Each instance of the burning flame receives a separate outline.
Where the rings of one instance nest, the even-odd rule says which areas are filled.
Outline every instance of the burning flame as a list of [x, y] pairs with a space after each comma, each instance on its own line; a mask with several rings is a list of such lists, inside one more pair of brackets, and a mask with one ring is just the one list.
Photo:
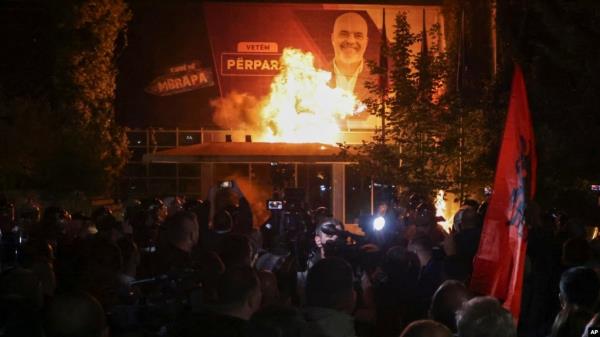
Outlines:
[[286, 48], [282, 53], [280, 73], [272, 80], [270, 93], [266, 98], [260, 112], [262, 121], [265, 126], [259, 139], [266, 142], [283, 142], [296, 143], [315, 142], [329, 144], [336, 144], [340, 130], [338, 125], [339, 121], [363, 109], [364, 105], [351, 93], [342, 89], [329, 87], [328, 83], [332, 73], [314, 68], [314, 56], [309, 52], [305, 53], [296, 49]]
[[438, 223], [443, 227], [446, 232], [449, 232], [452, 226], [452, 221], [448, 219], [448, 213], [447, 206], [445, 198], [445, 194], [446, 194], [444, 190], [439, 190], [436, 196], [435, 202], [436, 212], [436, 217], [443, 217], [446, 221], [439, 221]]

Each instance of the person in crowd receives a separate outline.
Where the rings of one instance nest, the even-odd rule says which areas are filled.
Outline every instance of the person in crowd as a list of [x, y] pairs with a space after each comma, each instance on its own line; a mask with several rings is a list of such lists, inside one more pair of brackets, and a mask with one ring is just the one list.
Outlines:
[[231, 218], [231, 231], [240, 234], [249, 234], [253, 228], [253, 214], [249, 202], [236, 182], [232, 180], [221, 183], [221, 185], [211, 188], [207, 202], [210, 209], [209, 218], [210, 228], [215, 228], [215, 216], [225, 211]]
[[420, 236], [424, 235], [429, 237], [434, 246], [440, 245], [443, 242], [447, 235], [446, 231], [437, 223], [436, 211], [434, 205], [428, 202], [424, 202], [418, 206], [414, 212], [414, 218], [412, 221], [412, 226], [414, 226], [414, 234], [407, 239], [411, 240], [415, 236]]
[[376, 271], [373, 277], [377, 322], [377, 335], [384, 337], [398, 336], [401, 332], [409, 323], [417, 318], [415, 311], [416, 296], [420, 265], [417, 255], [412, 252], [408, 251], [402, 246], [394, 246], [387, 251], [380, 269]]
[[281, 304], [280, 301], [280, 295], [276, 275], [270, 271], [265, 270], [261, 270], [257, 272], [257, 274], [260, 280], [262, 297], [261, 308], [264, 308], [269, 306]]
[[464, 281], [468, 280], [472, 271], [472, 262], [477, 252], [481, 235], [481, 218], [473, 206], [464, 206], [455, 214], [454, 219], [453, 228], [444, 240], [441, 245], [446, 256], [443, 262], [443, 266], [444, 278]]
[[123, 236], [122, 225], [112, 214], [108, 214], [97, 217], [95, 222], [97, 230], [97, 236], [102, 237], [111, 242], [115, 243]]
[[42, 219], [39, 224], [37, 229], [33, 236], [41, 237], [51, 244], [55, 250], [59, 241], [62, 241], [66, 232], [67, 225], [71, 220], [71, 214], [66, 210], [60, 207], [52, 206], [45, 209]]
[[438, 322], [431, 320], [421, 320], [410, 323], [405, 329], [399, 337], [453, 337], [452, 332], [444, 325]]
[[118, 293], [119, 289], [119, 276], [123, 269], [123, 262], [120, 249], [117, 244], [102, 236], [97, 236], [90, 240], [80, 253], [83, 254], [84, 264], [81, 277], [75, 289], [83, 290], [91, 295], [100, 302], [105, 310], [110, 310], [111, 307], [119, 303]]
[[457, 328], [456, 325], [456, 313], [470, 297], [469, 291], [463, 283], [455, 280], [447, 280], [437, 289], [433, 296], [429, 310], [429, 318], [443, 324], [455, 333]]
[[585, 238], [581, 237], [574, 237], [567, 240], [563, 245], [561, 260], [562, 264], [566, 267], [573, 267], [586, 265], [591, 260], [592, 254], [590, 246], [588, 242]]
[[598, 313], [597, 312], [584, 328], [584, 332], [582, 336], [583, 337], [593, 337], [597, 335], [594, 330], [600, 330], [600, 314]]
[[170, 215], [174, 214], [180, 211], [184, 210], [184, 206], [185, 202], [184, 198], [183, 198], [179, 196], [173, 196], [171, 197], [167, 197], [163, 199], [163, 202], [167, 208], [167, 216]]
[[429, 236], [421, 234], [417, 236], [409, 243], [408, 248], [411, 252], [415, 253], [419, 259], [421, 267], [419, 277], [417, 291], [417, 296], [415, 305], [419, 314], [419, 317], [426, 317], [430, 304], [431, 298], [442, 282], [442, 269], [443, 265], [441, 259], [434, 257], [433, 249], [433, 245]]
[[129, 289], [129, 284], [134, 281], [135, 281], [137, 273], [137, 269], [140, 263], [140, 253], [136, 244], [131, 238], [124, 237], [119, 239], [116, 243], [120, 250], [122, 259], [122, 267], [118, 277], [120, 285], [121, 285], [120, 289], [123, 290]]
[[600, 287], [600, 280], [592, 268], [585, 267], [575, 267], [565, 271], [561, 277], [559, 289], [559, 297], [562, 309], [556, 317], [550, 335], [552, 337], [581, 336], [586, 325], [591, 319], [598, 303]]
[[159, 237], [163, 229], [162, 226], [167, 216], [167, 209], [161, 199], [156, 198], [145, 202], [142, 205], [144, 212], [136, 217], [131, 218], [129, 223], [133, 226], [133, 236], [136, 243], [144, 255], [154, 253], [159, 242]]
[[193, 336], [230, 337], [247, 336], [248, 322], [252, 316], [260, 307], [262, 296], [260, 282], [256, 273], [250, 266], [235, 266], [225, 270], [219, 281], [217, 289], [218, 302], [198, 312], [189, 313], [181, 322], [173, 326], [173, 335], [182, 337]]
[[330, 257], [318, 261], [308, 272], [306, 287], [306, 302], [307, 306], [304, 311], [304, 316], [307, 322], [307, 328], [304, 336], [325, 336], [332, 337], [355, 336], [354, 320], [351, 314], [355, 308], [356, 296], [353, 285], [353, 276], [352, 267], [343, 259], [336, 257]]
[[36, 275], [40, 282], [45, 298], [50, 298], [53, 296], [57, 286], [57, 282], [54, 267], [55, 258], [52, 246], [47, 242], [38, 238], [34, 238], [27, 241], [22, 247], [19, 261], [21, 266], [30, 270]]
[[42, 336], [41, 318], [40, 316], [44, 301], [42, 290], [37, 276], [29, 270], [22, 268], [15, 268], [4, 271], [0, 276], [0, 331], [3, 336], [9, 336], [38, 337]]
[[325, 258], [326, 254], [325, 250], [328, 243], [333, 243], [340, 237], [335, 232], [340, 232], [344, 230], [344, 227], [342, 223], [336, 219], [332, 218], [325, 218], [316, 226], [315, 230], [314, 245], [314, 249], [311, 253], [309, 257], [309, 267], [315, 264], [319, 259]]
[[514, 321], [510, 312], [503, 308], [499, 301], [492, 297], [484, 296], [486, 297], [476, 297], [464, 303], [462, 307], [457, 314], [457, 337], [516, 337], [517, 333]]
[[331, 246], [340, 238], [335, 232], [343, 231], [344, 227], [339, 220], [329, 217], [323, 217], [319, 223], [315, 226], [315, 233], [311, 247], [308, 253], [305, 269], [297, 273], [296, 287], [296, 291], [299, 296], [300, 302], [304, 303], [306, 297], [305, 290], [308, 272], [318, 261], [326, 257], [326, 248], [332, 248], [335, 246]]
[[[481, 219], [476, 210], [470, 207], [468, 207], [458, 212], [461, 214], [459, 223], [454, 222], [454, 239], [456, 243], [457, 254], [466, 261], [471, 262], [476, 254], [478, 249], [481, 233]], [[455, 221], [457, 220], [455, 216]]]
[[196, 217], [194, 213], [182, 211], [170, 216], [164, 223], [166, 237], [163, 244], [158, 247], [155, 254], [147, 255], [143, 256], [140, 274], [144, 277], [152, 277], [171, 272], [181, 271], [193, 267], [192, 251], [199, 239], [199, 228]]
[[251, 266], [253, 262], [252, 249], [249, 238], [246, 235], [232, 233], [231, 234], [224, 236], [221, 242], [221, 247], [219, 247], [219, 255], [225, 266], [227, 268], [234, 266]]
[[523, 283], [523, 294], [519, 324], [519, 328], [522, 333], [528, 336], [545, 337], [549, 335], [555, 317], [560, 310], [560, 303], [556, 291], [559, 287], [560, 277], [564, 268], [561, 263], [562, 247], [567, 237], [567, 232], [562, 230], [564, 227], [563, 220], [565, 216], [562, 212], [554, 210], [544, 213], [536, 203], [529, 203], [527, 212], [528, 236], [527, 258], [530, 268], [526, 268]]
[[44, 314], [44, 331], [46, 337], [104, 337], [109, 335], [104, 311], [101, 305], [95, 298], [88, 294], [83, 292], [72, 292], [58, 295], [51, 301]]
[[256, 312], [250, 319], [248, 332], [250, 337], [301, 337], [306, 328], [306, 322], [300, 310], [294, 307], [278, 305], [271, 305], [263, 308]]

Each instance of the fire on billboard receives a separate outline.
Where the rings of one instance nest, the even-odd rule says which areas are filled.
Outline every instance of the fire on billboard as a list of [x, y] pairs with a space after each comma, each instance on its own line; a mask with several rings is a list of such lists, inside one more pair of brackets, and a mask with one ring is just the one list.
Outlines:
[[[213, 119], [217, 125], [229, 129], [247, 128], [270, 134], [268, 139], [287, 141], [279, 132], [293, 128], [285, 123], [311, 121], [317, 116], [322, 119], [323, 112], [310, 110], [315, 108], [324, 109], [324, 104], [314, 104], [315, 99], [307, 96], [318, 94], [320, 100], [327, 101], [340, 98], [344, 103], [335, 102], [331, 103], [331, 118], [325, 118], [336, 126], [312, 124], [313, 130], [356, 129], [374, 129], [382, 124], [372, 113], [347, 102], [360, 102], [371, 95], [364, 84], [377, 81], [367, 65], [368, 61], [379, 62], [382, 36], [393, 37], [394, 21], [396, 14], [405, 12], [413, 33], [419, 33], [423, 28], [424, 19], [427, 30], [437, 23], [443, 27], [443, 19], [440, 6], [415, 6], [385, 5], [386, 22], [383, 18], [384, 6], [361, 4], [312, 4], [220, 3], [205, 3], [204, 8], [216, 75], [221, 98], [212, 104], [215, 108]], [[284, 60], [284, 55], [295, 55], [303, 52], [313, 63], [308, 68], [306, 62], [294, 63], [292, 59]], [[322, 73], [329, 73], [325, 81], [328, 87], [337, 90], [331, 92], [320, 86], [323, 79]], [[307, 84], [307, 78], [321, 88], [318, 93]], [[355, 98], [348, 100], [345, 95], [339, 95], [340, 89]], [[306, 67], [307, 72], [316, 76], [302, 76], [302, 67]], [[413, 45], [414, 53], [418, 52], [420, 45]], [[340, 106], [346, 107], [347, 111], [339, 111]], [[298, 139], [298, 129], [292, 138]], [[300, 91], [298, 82], [305, 89]], [[295, 52], [286, 54], [287, 49]]]

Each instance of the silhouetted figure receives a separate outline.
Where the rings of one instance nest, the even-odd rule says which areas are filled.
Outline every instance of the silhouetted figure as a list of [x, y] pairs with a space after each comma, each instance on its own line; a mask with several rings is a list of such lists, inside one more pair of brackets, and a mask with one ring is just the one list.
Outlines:
[[492, 297], [477, 297], [466, 302], [457, 314], [457, 337], [516, 337], [516, 328], [511, 313], [504, 309], [498, 301]]
[[108, 336], [108, 331], [104, 312], [99, 302], [90, 295], [83, 292], [73, 292], [56, 296], [45, 310], [44, 321], [44, 329], [47, 337], [101, 337]]

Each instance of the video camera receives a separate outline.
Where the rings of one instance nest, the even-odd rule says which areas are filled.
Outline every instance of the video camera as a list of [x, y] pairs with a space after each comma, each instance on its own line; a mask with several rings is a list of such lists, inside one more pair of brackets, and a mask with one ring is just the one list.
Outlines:
[[284, 189], [284, 197], [280, 199], [268, 200], [265, 205], [271, 212], [270, 218], [262, 225], [261, 229], [265, 249], [270, 252], [282, 255], [290, 254], [295, 258], [300, 270], [306, 269], [308, 254], [308, 234], [314, 230], [314, 225], [309, 214], [304, 207], [305, 193], [303, 189], [292, 188]]
[[297, 240], [300, 236], [304, 236], [313, 226], [309, 215], [303, 206], [303, 202], [305, 194], [303, 189], [290, 188], [285, 190], [283, 200], [267, 200], [267, 209], [271, 211], [271, 216], [262, 227], [263, 234], [271, 237], [276, 236], [282, 239], [293, 241]]

